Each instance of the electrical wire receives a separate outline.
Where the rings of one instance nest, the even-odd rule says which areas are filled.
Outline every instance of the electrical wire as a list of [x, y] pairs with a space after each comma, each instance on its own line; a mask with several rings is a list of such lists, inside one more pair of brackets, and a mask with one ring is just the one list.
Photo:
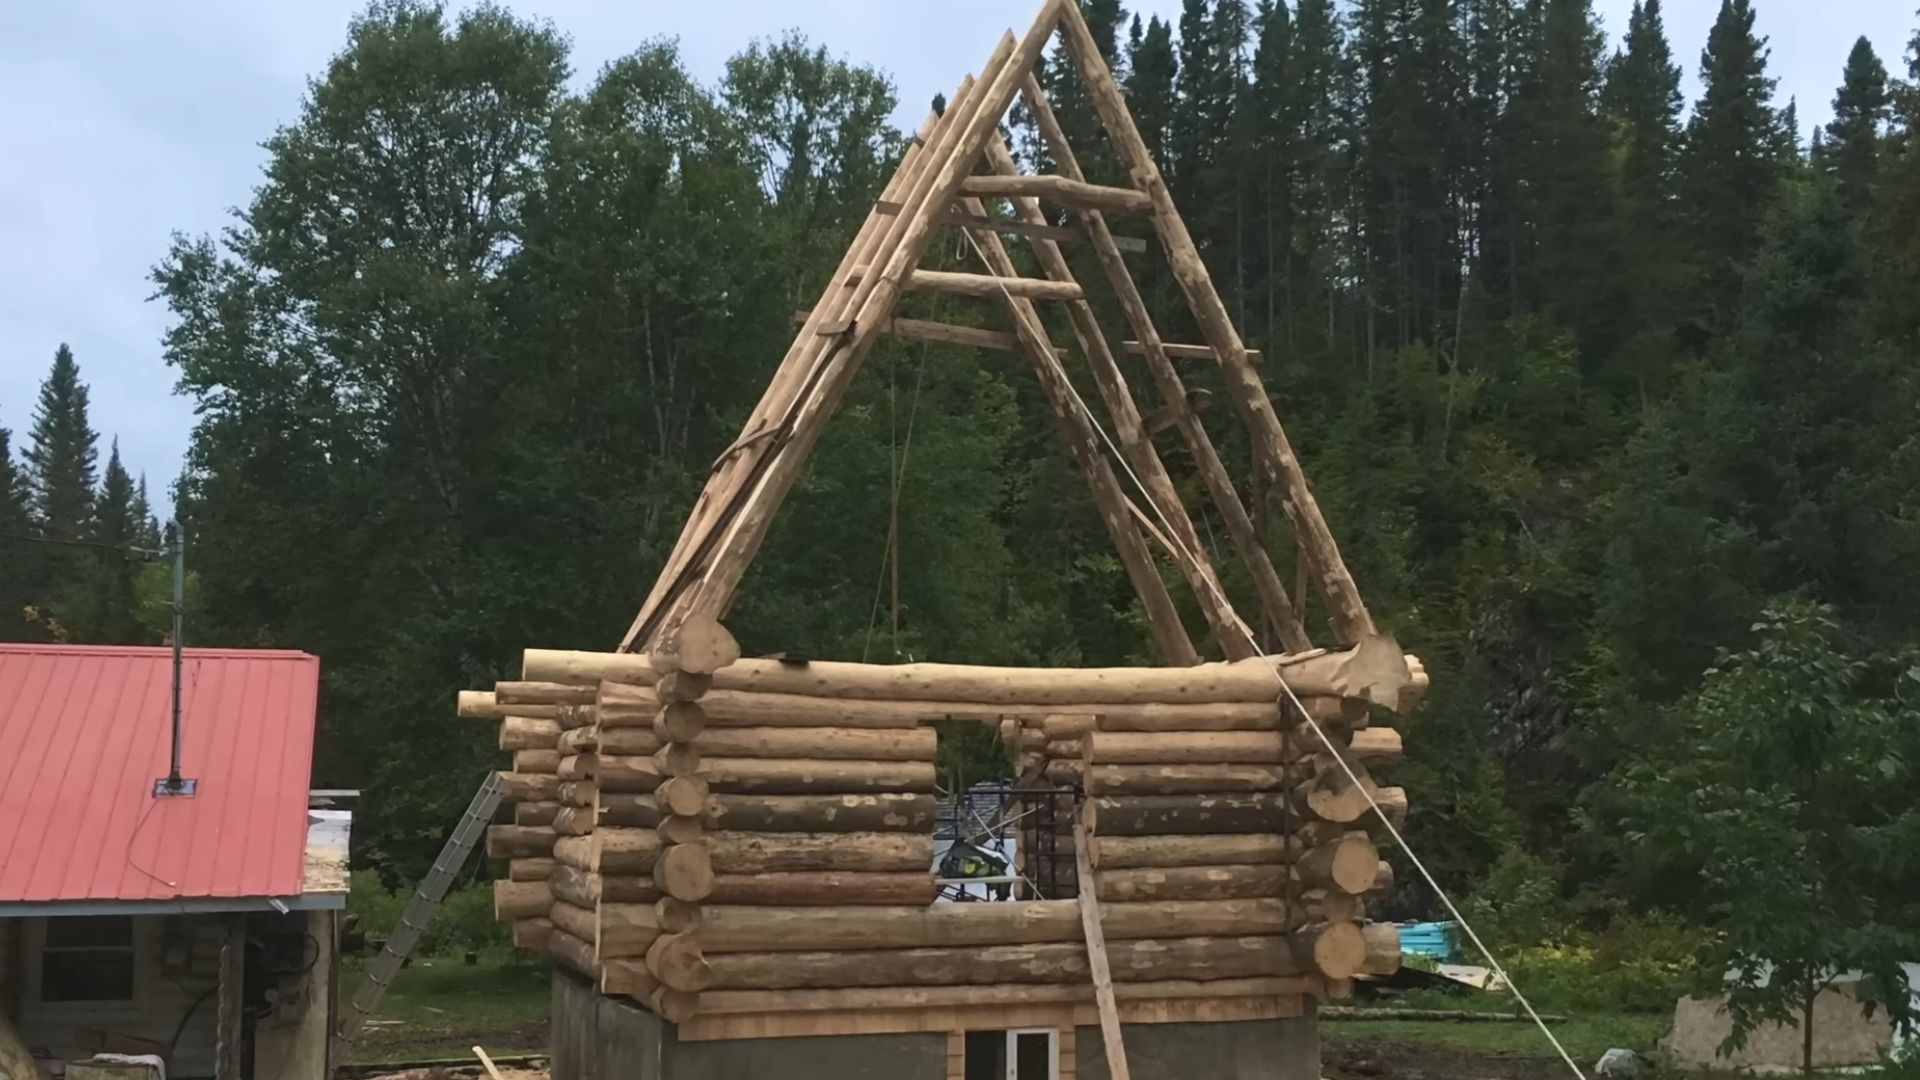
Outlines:
[[[1370, 784], [1364, 783], [1318, 722], [1312, 717], [1276, 665], [1270, 668], [1278, 686], [1276, 704], [1290, 702], [1322, 742], [1351, 783], [1362, 793], [1371, 809], [1397, 845], [1496, 974], [1502, 980], [1575, 1077], [1586, 1080], [1586, 1076], [1446, 892], [1377, 803]], [[1197, 562], [1197, 557], [1181, 542], [1164, 513], [1092, 410], [1069, 379], [1061, 379], [1076, 406], [1089, 421], [1165, 529], [1164, 543], [1179, 544], [1188, 558]], [[961, 229], [989, 274], [993, 277], [1014, 316], [1039, 342], [1044, 334], [1044, 327], [1034, 326], [1035, 319], [1018, 304], [971, 229]], [[1254, 646], [1258, 659], [1271, 659], [1271, 655], [1258, 647], [1257, 640]], [[1243, 629], [1247, 625], [1236, 615]]]

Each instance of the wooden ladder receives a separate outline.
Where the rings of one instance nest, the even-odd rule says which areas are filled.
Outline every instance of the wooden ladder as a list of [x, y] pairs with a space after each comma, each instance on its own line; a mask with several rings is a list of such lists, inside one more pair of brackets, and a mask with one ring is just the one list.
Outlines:
[[1130, 1080], [1130, 1071], [1125, 1054], [1119, 1017], [1104, 936], [1087, 831], [1083, 814], [1076, 814], [1073, 825], [1074, 832], [1079, 906], [1109, 1071], [1112, 1080]]

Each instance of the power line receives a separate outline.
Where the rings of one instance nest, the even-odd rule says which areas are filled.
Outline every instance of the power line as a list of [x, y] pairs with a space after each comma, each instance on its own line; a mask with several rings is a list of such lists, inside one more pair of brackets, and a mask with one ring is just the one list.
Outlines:
[[151, 560], [167, 556], [170, 552], [166, 549], [155, 549], [131, 544], [121, 545], [92, 541], [43, 536], [24, 533], [0, 532], [0, 539], [15, 540], [66, 546], [96, 549], [141, 555]]

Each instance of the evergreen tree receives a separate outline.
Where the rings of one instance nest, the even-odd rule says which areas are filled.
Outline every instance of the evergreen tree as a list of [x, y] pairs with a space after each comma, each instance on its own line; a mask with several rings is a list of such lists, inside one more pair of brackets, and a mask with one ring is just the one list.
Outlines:
[[1686, 212], [1703, 279], [1702, 314], [1707, 331], [1723, 329], [1732, 324], [1738, 299], [1741, 269], [1754, 250], [1760, 222], [1779, 175], [1778, 118], [1769, 104], [1776, 81], [1766, 75], [1767, 52], [1765, 40], [1753, 34], [1754, 11], [1749, 0], [1723, 0], [1701, 59], [1702, 96], [1687, 129], [1681, 161]]
[[10, 449], [10, 431], [0, 426], [0, 641], [27, 640], [29, 627], [24, 611], [34, 596], [35, 570], [41, 560], [43, 546], [34, 541], [35, 525], [30, 505], [30, 494], [26, 476], [17, 468]]
[[1615, 218], [1606, 129], [1598, 113], [1603, 37], [1592, 15], [1590, 0], [1544, 0], [1541, 14], [1539, 51], [1521, 74], [1512, 105], [1512, 128], [1516, 148], [1508, 165], [1522, 194], [1518, 204], [1527, 227], [1520, 240], [1522, 262], [1529, 267], [1522, 296], [1524, 310], [1544, 311], [1575, 332], [1589, 356], [1604, 355], [1612, 344], [1613, 285], [1617, 279]]
[[[1083, 171], [1095, 182], [1113, 182], [1116, 167], [1100, 121], [1079, 70], [1063, 48], [1058, 48], [1040, 64], [1038, 77]], [[1084, 17], [1100, 51], [1117, 79], [1125, 84], [1128, 56], [1119, 48], [1119, 34], [1125, 14], [1120, 0], [1078, 0]], [[1028, 134], [1030, 162], [1041, 172], [1054, 171], [1050, 160], [1035, 131]], [[1015, 112], [1024, 118], [1025, 104], [1018, 104]]]
[[88, 424], [88, 388], [79, 380], [79, 370], [70, 349], [63, 343], [57, 350], [50, 373], [41, 386], [25, 453], [33, 510], [46, 536], [63, 540], [82, 540], [88, 532], [96, 474], [97, 434]]
[[1171, 27], [1157, 16], [1151, 16], [1144, 29], [1137, 14], [1132, 20], [1126, 52], [1126, 77], [1124, 86], [1130, 109], [1149, 151], [1164, 168], [1170, 168], [1169, 153], [1175, 113], [1178, 66]]
[[1833, 100], [1834, 118], [1825, 126], [1824, 163], [1834, 175], [1842, 202], [1855, 214], [1864, 210], [1869, 201], [1878, 159], [1883, 124], [1889, 109], [1888, 73], [1865, 36], [1856, 40], [1846, 62], [1841, 85]]
[[140, 557], [132, 549], [138, 542], [139, 519], [135, 515], [133, 481], [123, 467], [116, 439], [112, 445], [87, 536], [91, 545], [76, 562], [78, 575], [63, 606], [62, 619], [76, 640], [107, 644], [136, 643], [141, 631], [135, 585]]
[[1261, 320], [1243, 330], [1258, 331], [1269, 350], [1280, 340], [1281, 318], [1291, 314], [1293, 199], [1293, 153], [1296, 143], [1298, 97], [1290, 92], [1292, 21], [1286, 6], [1273, 0], [1259, 0], [1254, 19], [1256, 42], [1247, 97], [1248, 108], [1240, 110], [1242, 135], [1241, 152], [1247, 161], [1256, 193], [1251, 210], [1258, 236], [1252, 257], [1255, 267], [1249, 287], [1265, 300]]
[[1283, 85], [1291, 144], [1285, 152], [1292, 171], [1288, 177], [1292, 274], [1287, 282], [1286, 323], [1290, 336], [1296, 326], [1319, 325], [1323, 349], [1331, 350], [1336, 327], [1341, 223], [1350, 166], [1349, 122], [1343, 108], [1349, 92], [1343, 58], [1344, 39], [1333, 0], [1299, 0], [1292, 21]]
[[147, 482], [143, 471], [137, 479], [131, 509], [131, 513], [136, 526], [136, 545], [149, 550], [158, 550], [162, 542], [160, 526], [157, 517], [153, 514], [148, 495]]
[[1623, 301], [1621, 331], [1624, 370], [1645, 390], [1650, 383], [1661, 381], [1673, 355], [1672, 331], [1683, 309], [1681, 298], [1688, 281], [1678, 231], [1676, 160], [1680, 142], [1681, 74], [1666, 37], [1660, 0], [1635, 0], [1623, 46], [1608, 67], [1602, 102], [1615, 133], [1621, 189]]

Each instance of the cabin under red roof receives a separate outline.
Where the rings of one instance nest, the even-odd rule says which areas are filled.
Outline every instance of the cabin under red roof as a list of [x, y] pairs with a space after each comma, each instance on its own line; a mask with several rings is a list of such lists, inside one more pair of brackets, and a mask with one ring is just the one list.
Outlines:
[[297, 651], [184, 649], [182, 775], [199, 781], [193, 797], [154, 797], [155, 780], [168, 774], [171, 745], [171, 651], [163, 647], [0, 645], [0, 903], [145, 902], [298, 897], [302, 892], [319, 675], [319, 658]]

